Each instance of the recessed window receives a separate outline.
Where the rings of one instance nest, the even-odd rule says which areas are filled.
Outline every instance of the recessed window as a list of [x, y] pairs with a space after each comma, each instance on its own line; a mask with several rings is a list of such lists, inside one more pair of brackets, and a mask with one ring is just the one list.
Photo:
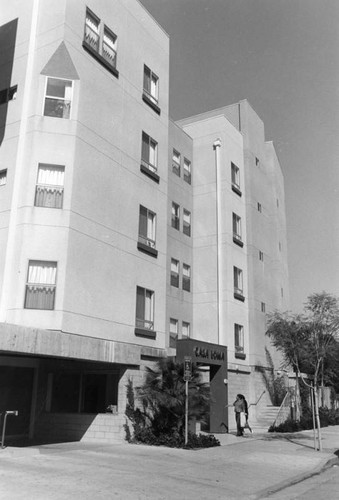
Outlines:
[[171, 286], [178, 288], [179, 286], [179, 261], [175, 259], [172, 258], [171, 261], [171, 271], [170, 280]]
[[189, 184], [191, 184], [191, 162], [185, 158], [184, 159], [184, 175], [183, 177], [185, 182], [186, 182]]
[[240, 196], [241, 196], [240, 183], [240, 171], [238, 167], [232, 162], [231, 163], [231, 174], [232, 190], [238, 194]]
[[257, 203], [257, 208], [258, 212], [260, 212], [261, 214], [262, 210], [262, 206], [260, 202]]
[[170, 318], [170, 332], [169, 347], [175, 348], [176, 346], [176, 342], [178, 338], [178, 320], [173, 318]]
[[157, 142], [144, 132], [142, 132], [142, 145], [141, 162], [144, 167], [149, 170], [153, 172], [157, 172]]
[[234, 296], [236, 299], [244, 301], [243, 290], [243, 274], [242, 270], [234, 266], [233, 270], [234, 284]]
[[7, 182], [7, 169], [2, 169], [4, 170], [0, 170], [0, 186], [2, 186], [6, 184]]
[[29, 261], [26, 288], [24, 308], [27, 309], [53, 310], [55, 301], [56, 284], [57, 262], [41, 261]]
[[235, 352], [238, 353], [243, 353], [244, 351], [244, 328], [242, 325], [238, 324], [234, 324], [234, 340]]
[[172, 161], [172, 172], [175, 174], [180, 177], [181, 163], [181, 156], [179, 152], [174, 149], [173, 148]]
[[242, 239], [241, 217], [234, 213], [233, 213], [232, 217], [233, 229], [233, 241], [237, 244], [241, 246], [243, 246]]
[[177, 204], [173, 202], [172, 205], [171, 224], [171, 226], [177, 230], [181, 229], [180, 228], [180, 206]]
[[44, 164], [40, 164], [39, 163], [34, 206], [39, 207], [56, 208], [60, 209], [63, 207], [64, 185], [64, 173], [65, 167], [56, 165]]
[[154, 329], [154, 292], [151, 290], [137, 286], [136, 307], [136, 328], [153, 331]]
[[190, 338], [190, 323], [188, 322], [183, 321], [182, 324], [182, 338]]
[[108, 69], [116, 76], [118, 76], [118, 71], [116, 70], [117, 60], [117, 36], [104, 24], [100, 20], [94, 13], [88, 9], [86, 10], [85, 29], [84, 34], [83, 47], [89, 52], [103, 65]]
[[44, 116], [54, 117], [66, 119], [69, 119], [71, 114], [72, 90], [73, 86], [73, 82], [69, 80], [47, 77], [47, 81], [46, 86], [44, 110]]
[[145, 65], [144, 66], [144, 73], [143, 90], [147, 97], [155, 104], [159, 103], [158, 102], [158, 94], [159, 80], [158, 76], [154, 73]]
[[264, 302], [261, 302], [261, 312], [265, 313], [266, 311], [266, 306]]
[[264, 253], [261, 251], [259, 251], [259, 259], [260, 261], [264, 261]]
[[140, 205], [139, 214], [139, 230], [138, 241], [151, 248], [155, 248], [156, 244], [155, 233], [156, 235], [156, 214], [145, 207]]
[[189, 265], [185, 264], [183, 264], [183, 268], [182, 285], [183, 290], [190, 292], [191, 288], [191, 268]]
[[183, 233], [188, 236], [191, 236], [191, 212], [187, 211], [189, 210], [184, 209], [183, 212]]

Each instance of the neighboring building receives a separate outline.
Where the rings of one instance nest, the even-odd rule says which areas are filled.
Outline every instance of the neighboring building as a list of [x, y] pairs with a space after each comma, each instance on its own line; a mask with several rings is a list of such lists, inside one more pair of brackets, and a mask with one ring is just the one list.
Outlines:
[[[0, 384], [1, 390], [0, 411], [18, 409], [20, 415], [8, 423], [10, 432], [48, 439], [99, 439], [112, 441], [121, 438], [128, 378], [136, 385], [141, 381], [145, 367], [163, 356], [177, 355], [179, 359], [193, 349], [194, 360], [206, 366], [217, 403], [211, 409], [211, 430], [223, 432], [228, 424], [224, 404], [241, 390], [253, 403], [264, 387], [255, 367], [265, 363], [265, 311], [288, 308], [288, 283], [283, 177], [272, 144], [265, 142], [263, 124], [246, 101], [173, 124], [168, 115], [169, 38], [137, 0], [59, 1], [22, 0], [1, 9], [0, 24], [0, 155]], [[105, 413], [109, 405], [114, 415]]]

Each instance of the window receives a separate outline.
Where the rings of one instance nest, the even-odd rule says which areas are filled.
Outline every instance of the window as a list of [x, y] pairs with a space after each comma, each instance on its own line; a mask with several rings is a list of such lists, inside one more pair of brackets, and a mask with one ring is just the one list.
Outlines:
[[153, 172], [157, 172], [157, 142], [144, 132], [142, 132], [142, 146], [141, 161], [143, 166]]
[[159, 103], [158, 102], [158, 85], [159, 79], [145, 64], [144, 66], [144, 73], [143, 90], [147, 97], [155, 104]]
[[0, 105], [3, 104], [4, 104], [11, 100], [15, 100], [16, 99], [17, 91], [17, 85], [16, 85], [9, 88], [4, 89], [0, 91]]
[[190, 292], [191, 284], [191, 268], [189, 265], [185, 264], [183, 264], [183, 268], [182, 285], [183, 290]]
[[5, 169], [0, 171], [0, 186], [5, 185], [7, 182], [7, 169]]
[[154, 249], [156, 244], [155, 238], [156, 220], [156, 214], [144, 207], [140, 205], [139, 218], [139, 241], [144, 244]]
[[172, 227], [178, 230], [180, 229], [180, 206], [177, 204], [173, 202], [172, 205], [172, 214], [171, 223]]
[[190, 338], [190, 323], [183, 321], [182, 324], [182, 338]]
[[176, 343], [178, 336], [178, 320], [176, 319], [170, 318], [170, 332], [169, 347], [176, 347]]
[[256, 156], [255, 159], [255, 165], [258, 166], [260, 165], [260, 162], [258, 158]]
[[258, 212], [260, 212], [261, 214], [262, 210], [262, 206], [261, 203], [258, 202], [257, 204], [257, 208]]
[[184, 159], [184, 181], [185, 181], [189, 184], [191, 184], [191, 162], [185, 158]]
[[113, 73], [117, 78], [119, 73], [116, 69], [117, 61], [117, 36], [105, 25], [101, 21], [94, 13], [87, 9], [86, 11], [85, 28], [83, 44], [83, 47], [95, 57], [99, 62]]
[[38, 207], [59, 208], [60, 210], [63, 206], [64, 184], [64, 166], [51, 165], [47, 164], [39, 164], [37, 181], [34, 205]]
[[244, 329], [242, 325], [238, 324], [234, 324], [234, 338], [235, 352], [238, 353], [243, 353], [244, 351]]
[[188, 236], [191, 236], [191, 214], [188, 210], [184, 209], [183, 212], [183, 233]]
[[241, 196], [240, 185], [240, 171], [238, 167], [232, 162], [231, 165], [231, 174], [232, 190]]
[[180, 177], [181, 161], [181, 157], [180, 153], [173, 149], [172, 162], [172, 170], [176, 175]]
[[244, 300], [243, 293], [243, 275], [242, 270], [236, 267], [233, 268], [234, 272], [234, 297], [238, 299], [243, 301]]
[[259, 251], [259, 259], [260, 261], [264, 261], [264, 253], [261, 251]]
[[179, 285], [179, 261], [175, 259], [172, 258], [171, 261], [171, 276], [170, 280], [171, 286], [177, 287], [178, 289]]
[[47, 77], [46, 91], [45, 95], [44, 116], [54, 117], [68, 119], [70, 118], [71, 109], [72, 93], [72, 88], [73, 82], [69, 80], [58, 79], [56, 78]]
[[41, 261], [29, 261], [24, 308], [29, 309], [36, 309], [53, 310], [54, 308], [56, 285], [57, 262]]
[[261, 312], [265, 313], [266, 311], [266, 306], [264, 302], [261, 302]]
[[136, 309], [136, 327], [147, 330], [154, 330], [154, 293], [153, 291], [137, 286]]
[[241, 219], [237, 214], [233, 213], [232, 220], [233, 218], [233, 241], [237, 244], [241, 246], [243, 246], [242, 239], [241, 220]]

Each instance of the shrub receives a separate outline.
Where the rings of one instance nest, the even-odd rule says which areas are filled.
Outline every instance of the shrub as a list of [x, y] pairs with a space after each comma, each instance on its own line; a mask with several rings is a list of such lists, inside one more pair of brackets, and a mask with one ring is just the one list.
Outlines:
[[[278, 426], [271, 426], [267, 432], [282, 432], [280, 433], [296, 432], [304, 430], [308, 430], [313, 428], [313, 420], [312, 413], [310, 409], [305, 409], [299, 421], [296, 421], [292, 419], [288, 419], [283, 423]], [[319, 415], [321, 427], [326, 427], [330, 425], [339, 425], [339, 409], [331, 409], [319, 407]]]

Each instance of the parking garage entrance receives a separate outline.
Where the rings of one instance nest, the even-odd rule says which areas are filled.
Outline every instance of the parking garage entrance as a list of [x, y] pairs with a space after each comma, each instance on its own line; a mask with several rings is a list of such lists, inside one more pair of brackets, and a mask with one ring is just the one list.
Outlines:
[[192, 361], [202, 368], [206, 367], [209, 372], [210, 393], [211, 397], [210, 405], [209, 426], [208, 431], [214, 433], [224, 433], [228, 432], [228, 413], [226, 405], [228, 404], [227, 378], [227, 347], [225, 346], [199, 341], [192, 339], [183, 339], [177, 341], [176, 348], [177, 349], [176, 360], [180, 362], [184, 361], [185, 356], [191, 357]]

